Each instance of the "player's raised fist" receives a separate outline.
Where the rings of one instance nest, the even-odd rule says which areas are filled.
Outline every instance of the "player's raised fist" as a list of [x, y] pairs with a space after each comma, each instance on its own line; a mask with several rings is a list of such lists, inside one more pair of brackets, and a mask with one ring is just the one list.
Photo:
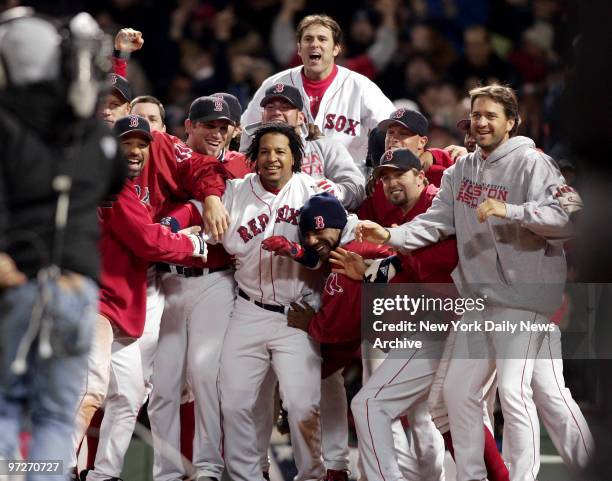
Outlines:
[[141, 32], [130, 28], [123, 28], [116, 34], [114, 45], [116, 50], [127, 52], [133, 52], [141, 49], [144, 43], [144, 40]]

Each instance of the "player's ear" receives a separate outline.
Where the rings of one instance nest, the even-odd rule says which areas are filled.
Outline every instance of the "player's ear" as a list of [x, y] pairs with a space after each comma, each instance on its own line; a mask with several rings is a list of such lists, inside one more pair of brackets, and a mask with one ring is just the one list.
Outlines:
[[304, 113], [301, 111], [299, 111], [298, 114], [298, 126], [299, 126], [303, 125], [306, 121], [306, 119]]
[[184, 122], [185, 130], [188, 135], [191, 133], [192, 123], [190, 119], [186, 119]]
[[421, 136], [419, 140], [419, 147], [424, 150], [426, 145], [428, 141], [428, 137], [426, 136]]
[[340, 53], [342, 51], [342, 47], [341, 44], [335, 44], [332, 51], [334, 57], [337, 57]]

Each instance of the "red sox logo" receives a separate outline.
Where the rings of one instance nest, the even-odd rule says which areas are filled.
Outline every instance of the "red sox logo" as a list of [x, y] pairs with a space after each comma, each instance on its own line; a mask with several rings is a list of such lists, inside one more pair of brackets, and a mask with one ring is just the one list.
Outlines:
[[324, 218], [321, 216], [316, 216], [314, 217], [315, 225], [315, 229], [320, 230], [325, 228]]
[[115, 85], [117, 81], [117, 75], [115, 74], [111, 74], [110, 78], [112, 86], [113, 85]]
[[138, 117], [135, 115], [130, 115], [129, 119], [130, 117], [129, 127], [134, 128], [138, 127], [139, 125]]
[[338, 281], [338, 277], [337, 273], [332, 273], [327, 277], [324, 289], [326, 293], [332, 296], [343, 293], [343, 288], [339, 285]]
[[335, 130], [351, 136], [356, 136], [356, 128], [360, 123], [360, 122], [342, 115], [330, 113], [325, 116], [326, 121], [323, 128], [327, 130]]
[[[238, 227], [237, 231], [244, 243], [248, 243], [252, 239], [265, 231], [266, 227], [270, 221], [269, 216], [265, 213], [263, 213], [245, 223], [247, 224]], [[276, 219], [273, 221], [277, 224], [282, 223], [290, 224], [294, 226], [298, 226], [300, 213], [300, 209], [296, 209], [287, 205], [278, 208], [276, 212]]]
[[384, 156], [384, 160], [387, 161], [391, 161], [393, 158], [393, 151], [391, 150], [389, 150], [385, 152]]
[[213, 97], [214, 101], [214, 111], [217, 112], [222, 112], [223, 110], [223, 99], [220, 97]]
[[281, 93], [284, 91], [285, 85], [281, 83], [277, 83], [274, 88], [273, 93]]
[[399, 119], [403, 117], [406, 112], [406, 109], [401, 108], [392, 113], [391, 118], [395, 119]]

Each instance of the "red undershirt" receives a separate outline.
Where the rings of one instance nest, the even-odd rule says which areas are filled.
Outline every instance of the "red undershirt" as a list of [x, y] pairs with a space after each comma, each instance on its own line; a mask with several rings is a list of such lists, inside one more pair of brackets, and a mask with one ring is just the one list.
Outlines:
[[311, 80], [305, 77], [303, 68], [301, 72], [304, 89], [310, 100], [310, 110], [313, 118], [316, 118], [319, 108], [321, 100], [327, 89], [331, 84], [335, 78], [338, 72], [338, 66], [334, 64], [332, 71], [325, 79], [319, 80]]

